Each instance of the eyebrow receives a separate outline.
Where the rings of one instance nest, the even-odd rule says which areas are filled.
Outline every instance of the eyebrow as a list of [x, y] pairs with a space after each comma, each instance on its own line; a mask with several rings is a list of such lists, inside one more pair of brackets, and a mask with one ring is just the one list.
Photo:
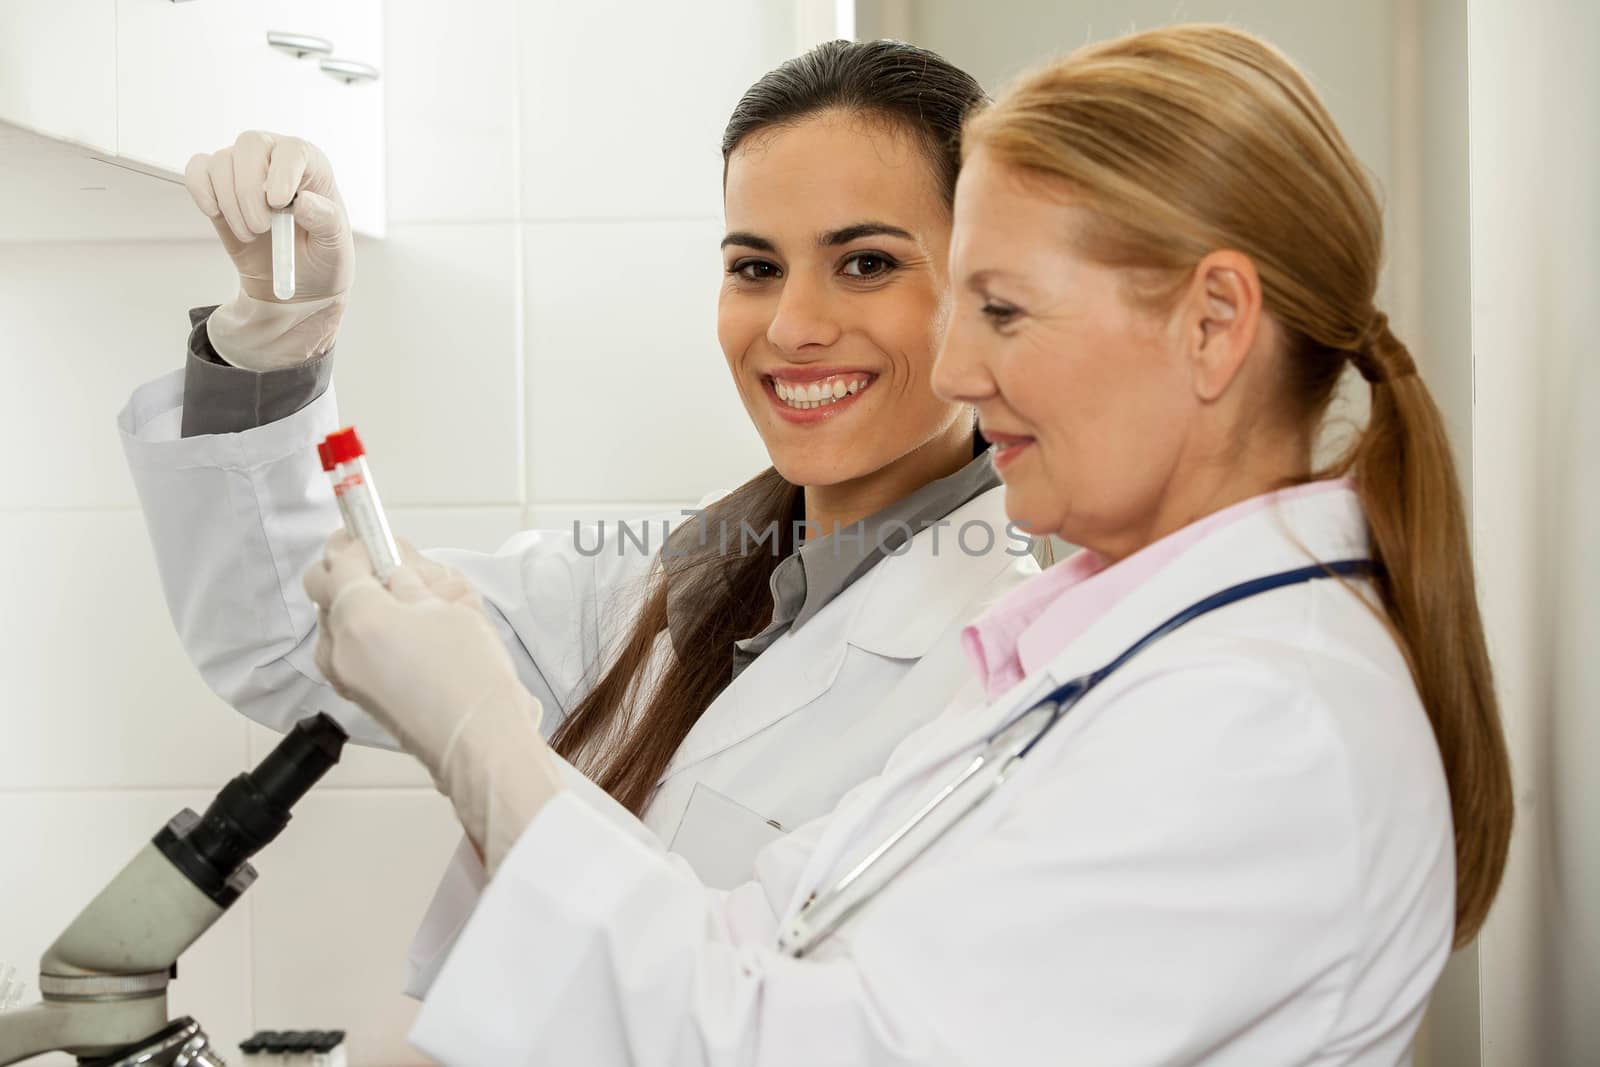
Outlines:
[[[915, 242], [915, 237], [904, 228], [877, 221], [865, 221], [834, 230], [821, 232], [816, 240], [819, 247], [837, 247], [863, 238], [877, 236], [889, 236]], [[736, 231], [728, 234], [722, 239], [720, 247], [725, 248], [734, 245], [772, 253], [777, 251], [775, 244], [770, 240], [753, 233]]]
[[867, 221], [824, 233], [818, 236], [818, 247], [829, 247], [843, 245], [862, 238], [876, 236], [890, 236], [912, 241], [916, 240], [912, 234], [903, 228], [876, 221]]
[[963, 285], [967, 290], [982, 296], [990, 281], [994, 279], [1000, 273], [991, 269], [984, 269], [972, 273], [964, 280]]
[[1030, 285], [1027, 277], [1001, 268], [985, 268], [973, 272], [963, 279], [960, 284], [963, 289], [977, 296], [988, 298], [990, 286], [996, 282], [1003, 282], [1022, 299], [1027, 299], [1032, 295], [1036, 297], [1037, 293]]

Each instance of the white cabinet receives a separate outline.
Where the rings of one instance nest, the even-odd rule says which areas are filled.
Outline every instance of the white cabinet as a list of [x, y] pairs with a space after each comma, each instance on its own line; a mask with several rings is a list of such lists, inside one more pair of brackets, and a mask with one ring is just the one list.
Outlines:
[[[382, 236], [386, 221], [382, 0], [0, 0], [0, 120], [90, 147], [147, 168], [179, 175], [192, 155], [225, 146], [247, 129], [264, 129], [301, 136], [321, 146], [332, 160], [353, 225], [361, 233]], [[290, 34], [325, 42], [327, 53], [297, 57], [269, 44], [269, 34]], [[320, 68], [324, 59], [354, 62], [379, 74], [376, 79], [335, 77]]]
[[109, 153], [116, 150], [116, 0], [0, 0], [0, 120]]
[[302, 136], [323, 148], [332, 160], [353, 224], [362, 232], [381, 235], [384, 225], [383, 81], [345, 82], [322, 71], [318, 54], [296, 57], [268, 44], [269, 33], [295, 34], [328, 42], [331, 58], [355, 61], [382, 71], [382, 17], [380, 0], [188, 0], [118, 0], [117, 7], [118, 154], [125, 158], [170, 171], [181, 171], [191, 155], [228, 144], [243, 130], [262, 129]]

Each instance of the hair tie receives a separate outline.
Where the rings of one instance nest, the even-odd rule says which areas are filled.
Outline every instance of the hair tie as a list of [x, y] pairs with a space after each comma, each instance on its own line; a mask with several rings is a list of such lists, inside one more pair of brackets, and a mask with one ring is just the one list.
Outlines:
[[1383, 384], [1416, 374], [1415, 363], [1406, 347], [1393, 334], [1389, 327], [1387, 315], [1378, 311], [1350, 356], [1353, 365], [1365, 380], [1372, 384]]

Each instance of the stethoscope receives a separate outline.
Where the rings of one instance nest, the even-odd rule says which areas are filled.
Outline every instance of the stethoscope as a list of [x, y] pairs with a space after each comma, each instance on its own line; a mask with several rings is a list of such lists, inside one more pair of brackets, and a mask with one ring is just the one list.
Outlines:
[[880, 892], [922, 854], [996, 791], [1040, 741], [1090, 692], [1148, 646], [1197, 618], [1232, 604], [1282, 588], [1323, 579], [1371, 576], [1377, 568], [1370, 559], [1354, 559], [1315, 565], [1264, 576], [1229, 587], [1189, 606], [1141, 637], [1103, 667], [1063, 683], [989, 735], [984, 746], [952, 781], [936, 792], [902, 824], [828, 888], [813, 894], [779, 934], [778, 951], [798, 958], [805, 955]]

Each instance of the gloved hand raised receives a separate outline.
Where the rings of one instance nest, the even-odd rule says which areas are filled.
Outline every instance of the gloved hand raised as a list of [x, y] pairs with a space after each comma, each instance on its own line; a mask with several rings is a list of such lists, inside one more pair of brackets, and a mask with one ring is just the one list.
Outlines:
[[[207, 327], [213, 346], [224, 359], [235, 365], [263, 371], [291, 366], [332, 347], [354, 274], [354, 242], [329, 161], [317, 147], [297, 138], [256, 131], [242, 133], [233, 146], [191, 158], [185, 172], [185, 184], [198, 207], [210, 218], [240, 277], [240, 295], [214, 312]], [[296, 294], [290, 301], [277, 301], [272, 293], [270, 224], [272, 211], [288, 205], [296, 220]]]
[[388, 589], [376, 580], [364, 547], [341, 530], [330, 539], [324, 559], [310, 566], [305, 576], [305, 589], [323, 614], [316, 663], [339, 693], [356, 702], [426, 766], [439, 790], [451, 799], [464, 828], [482, 853], [491, 877], [529, 821], [560, 788], [559, 773], [538, 730], [541, 706], [519, 681], [510, 658], [467, 580], [454, 570], [424, 559], [422, 569], [405, 562], [391, 577]]

